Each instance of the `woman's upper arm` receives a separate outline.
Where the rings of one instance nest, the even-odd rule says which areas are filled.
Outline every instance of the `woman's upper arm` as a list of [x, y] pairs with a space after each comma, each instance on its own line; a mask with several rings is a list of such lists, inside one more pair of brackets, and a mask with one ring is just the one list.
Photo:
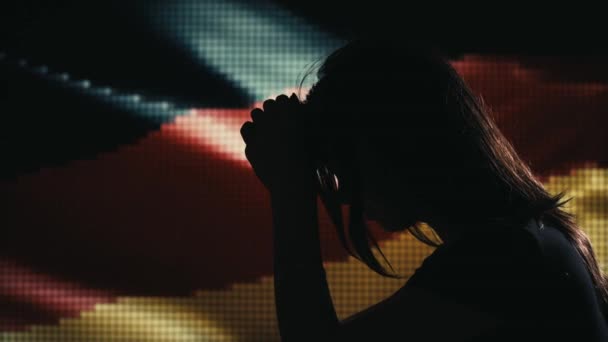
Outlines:
[[419, 341], [455, 341], [466, 340], [486, 332], [494, 330], [499, 324], [498, 320], [464, 305], [439, 298], [432, 292], [418, 287], [406, 286], [385, 300], [374, 305], [341, 321], [339, 326], [329, 340], [336, 341], [371, 340], [377, 341], [389, 340]]

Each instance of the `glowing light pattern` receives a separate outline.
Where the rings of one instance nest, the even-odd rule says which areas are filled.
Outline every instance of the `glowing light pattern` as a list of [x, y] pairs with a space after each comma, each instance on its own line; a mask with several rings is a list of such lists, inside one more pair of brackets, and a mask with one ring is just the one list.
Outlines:
[[[1, 333], [0, 339], [10, 341], [63, 341], [70, 340], [133, 341], [159, 341], [168, 340], [191, 341], [222, 341], [229, 340], [250, 341], [254, 340], [279, 341], [275, 312], [272, 277], [261, 277], [257, 282], [233, 285], [228, 290], [212, 291], [205, 290], [197, 291], [192, 297], [174, 298], [121, 297], [114, 303], [96, 305], [94, 309], [83, 313], [77, 318], [63, 319], [57, 326], [35, 326], [24, 332]], [[590, 237], [600, 264], [608, 272], [608, 213], [605, 209], [608, 202], [608, 170], [596, 168], [578, 169], [568, 176], [551, 177], [545, 185], [550, 193], [554, 194], [567, 188], [569, 196], [575, 196], [568, 210], [575, 214], [580, 225]], [[326, 262], [325, 267], [331, 292], [338, 316], [343, 319], [386, 298], [400, 288], [405, 280], [396, 280], [379, 276], [351, 256], [346, 262]], [[381, 242], [381, 248], [399, 273], [409, 277], [420, 262], [432, 252], [431, 248], [422, 244], [406, 233], [399, 233], [394, 239]], [[405, 259], [403, 251], [410, 251]]]
[[[208, 1], [183, 0], [145, 5], [145, 9], [154, 28], [240, 88], [250, 96], [252, 103], [283, 93], [300, 79], [306, 67], [342, 43], [338, 39], [320, 31], [285, 10], [268, 3], [212, 0]], [[278, 340], [271, 277], [262, 277], [257, 283], [237, 284], [224, 291], [198, 291], [193, 297], [175, 298], [120, 297], [113, 303], [93, 304], [108, 294], [100, 293], [87, 297], [93, 310], [83, 312], [80, 317], [61, 320], [60, 325], [34, 326], [23, 332], [0, 333], [0, 340], [21, 341], [108, 340], [116, 341], [197, 340], [252, 340], [251, 334], [268, 341]], [[164, 125], [163, 129], [173, 132], [176, 139], [190, 145], [202, 147], [249, 168], [243, 153], [244, 146], [239, 133], [240, 124], [249, 119], [249, 109], [179, 109], [174, 103], [149, 101], [143, 94], [127, 94], [108, 86], [97, 85], [87, 79], [74, 79], [70, 74], [56, 71], [45, 65], [30, 65], [26, 59], [11, 60], [6, 53], [0, 52], [0, 63], [9, 63], [85, 96], [90, 96]], [[589, 168], [576, 171], [569, 176], [551, 177], [545, 186], [552, 194], [567, 189], [573, 198], [570, 209], [577, 217], [577, 221], [590, 237], [602, 268], [608, 272], [608, 210], [608, 169]], [[347, 262], [326, 262], [326, 271], [339, 317], [344, 318], [385, 298], [402, 285], [396, 281], [380, 277], [351, 257]], [[26, 282], [1, 281], [2, 295], [7, 294], [24, 302], [47, 307], [49, 312], [78, 306], [73, 302], [75, 289], [68, 289], [59, 280], [35, 274], [20, 274]], [[398, 272], [408, 276], [432, 249], [421, 245], [408, 234], [399, 234], [396, 239], [381, 242], [382, 249]], [[453, 64], [462, 73], [486, 73], [480, 67], [482, 60], [473, 56]], [[524, 82], [538, 82], [538, 75], [514, 63], [515, 79]], [[601, 84], [579, 88], [586, 94], [604, 92], [607, 86]], [[511, 113], [517, 111], [511, 103], [498, 111]], [[2, 271], [11, 270], [12, 265], [0, 264]], [[568, 86], [567, 91], [579, 89]], [[402, 254], [408, 250], [407, 258]]]
[[264, 1], [249, 2], [212, 0], [208, 1], [183, 0], [179, 1], [155, 2], [146, 7], [147, 18], [151, 21], [151, 26], [189, 52], [249, 94], [252, 102], [268, 98], [286, 88], [294, 87], [309, 65], [323, 57], [344, 42], [318, 29], [284, 9]]
[[5, 54], [1, 54], [0, 62], [10, 64], [21, 69], [26, 72], [55, 83], [57, 87], [62, 87], [70, 90], [79, 95], [87, 97], [92, 97], [101, 102], [106, 103], [121, 109], [128, 111], [134, 115], [139, 116], [160, 124], [170, 121], [177, 116], [188, 113], [188, 109], [178, 108], [175, 104], [165, 101], [153, 101], [146, 98], [143, 95], [134, 93], [128, 94], [112, 88], [108, 86], [97, 85], [86, 79], [74, 79], [69, 73], [52, 70], [47, 65], [30, 65], [26, 59], [19, 59], [15, 61]]

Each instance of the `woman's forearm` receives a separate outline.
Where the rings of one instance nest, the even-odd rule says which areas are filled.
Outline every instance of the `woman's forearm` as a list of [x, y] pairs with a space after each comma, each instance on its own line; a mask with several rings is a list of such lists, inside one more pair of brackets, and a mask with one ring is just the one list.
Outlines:
[[276, 310], [280, 333], [283, 341], [316, 340], [333, 332], [338, 326], [339, 322], [331, 298], [322, 261], [319, 237], [317, 205], [316, 193], [310, 189], [290, 190], [284, 189], [271, 194], [273, 222], [274, 254], [274, 278]]

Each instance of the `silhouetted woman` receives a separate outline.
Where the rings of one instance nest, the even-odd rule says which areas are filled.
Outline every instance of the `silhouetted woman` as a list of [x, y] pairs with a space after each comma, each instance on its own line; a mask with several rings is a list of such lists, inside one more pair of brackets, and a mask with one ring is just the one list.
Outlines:
[[[574, 221], [573, 216], [562, 209], [564, 193], [552, 197], [522, 161], [482, 105], [448, 63], [430, 50], [410, 47], [404, 44], [359, 38], [331, 53], [318, 72], [318, 79], [302, 104], [296, 96], [280, 96], [251, 111], [253, 122], [245, 122], [240, 131], [247, 145], [245, 152], [258, 177], [269, 190], [272, 205], [275, 260], [275, 298], [280, 334], [283, 340], [406, 341], [552, 341], [608, 341], [608, 283], [595, 258], [590, 242]], [[366, 227], [365, 219], [377, 221], [389, 232], [409, 229], [421, 242], [438, 246], [401, 288], [385, 300], [340, 322], [331, 301], [322, 263], [317, 222], [317, 194], [322, 199], [348, 252], [380, 274], [397, 278], [380, 264], [371, 250], [378, 247]], [[349, 206], [349, 230], [345, 233], [340, 208], [342, 204]], [[428, 236], [420, 228], [421, 221], [430, 225], [436, 234]]]

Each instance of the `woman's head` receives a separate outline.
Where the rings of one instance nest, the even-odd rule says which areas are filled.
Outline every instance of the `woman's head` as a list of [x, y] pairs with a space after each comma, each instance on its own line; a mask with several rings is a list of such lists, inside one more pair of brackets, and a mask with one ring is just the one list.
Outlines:
[[[345, 204], [357, 200], [352, 196], [359, 196], [366, 217], [377, 220], [390, 230], [405, 229], [417, 222], [428, 222], [429, 215], [441, 215], [464, 221], [480, 220], [485, 213], [489, 218], [498, 214], [495, 210], [504, 209], [510, 198], [504, 193], [498, 175], [491, 169], [494, 156], [484, 149], [484, 133], [496, 129], [488, 118], [480, 117], [485, 113], [452, 67], [430, 49], [396, 44], [392, 42], [368, 39], [354, 41], [339, 49], [329, 56], [318, 72], [318, 81], [309, 92], [306, 102], [318, 118], [315, 126], [324, 140], [324, 146], [332, 146], [324, 157], [331, 172], [335, 173], [345, 192]], [[506, 144], [506, 140], [497, 143]]]
[[[470, 90], [449, 63], [433, 50], [425, 46], [369, 37], [351, 41], [328, 56], [318, 71], [318, 79], [307, 95], [305, 103], [309, 109], [318, 145], [317, 156], [319, 181], [328, 185], [337, 177], [339, 191], [322, 191], [321, 197], [338, 230], [342, 243], [349, 252], [380, 274], [391, 276], [377, 261], [370, 248], [370, 243], [380, 250], [365, 223], [364, 216], [379, 221], [386, 230], [395, 231], [407, 229], [420, 240], [433, 246], [441, 243], [437, 236], [429, 237], [419, 228], [421, 223], [447, 222], [461, 230], [457, 235], [471, 237], [499, 228], [519, 228], [532, 218], [541, 219], [561, 230], [576, 246], [583, 256], [598, 288], [608, 303], [608, 283], [601, 273], [587, 237], [574, 222], [573, 216], [559, 208], [568, 201], [560, 202], [565, 193], [550, 195], [536, 178], [495, 124], [489, 112]], [[350, 208], [348, 236], [354, 251], [348, 245], [344, 230], [340, 204], [348, 204]]]

